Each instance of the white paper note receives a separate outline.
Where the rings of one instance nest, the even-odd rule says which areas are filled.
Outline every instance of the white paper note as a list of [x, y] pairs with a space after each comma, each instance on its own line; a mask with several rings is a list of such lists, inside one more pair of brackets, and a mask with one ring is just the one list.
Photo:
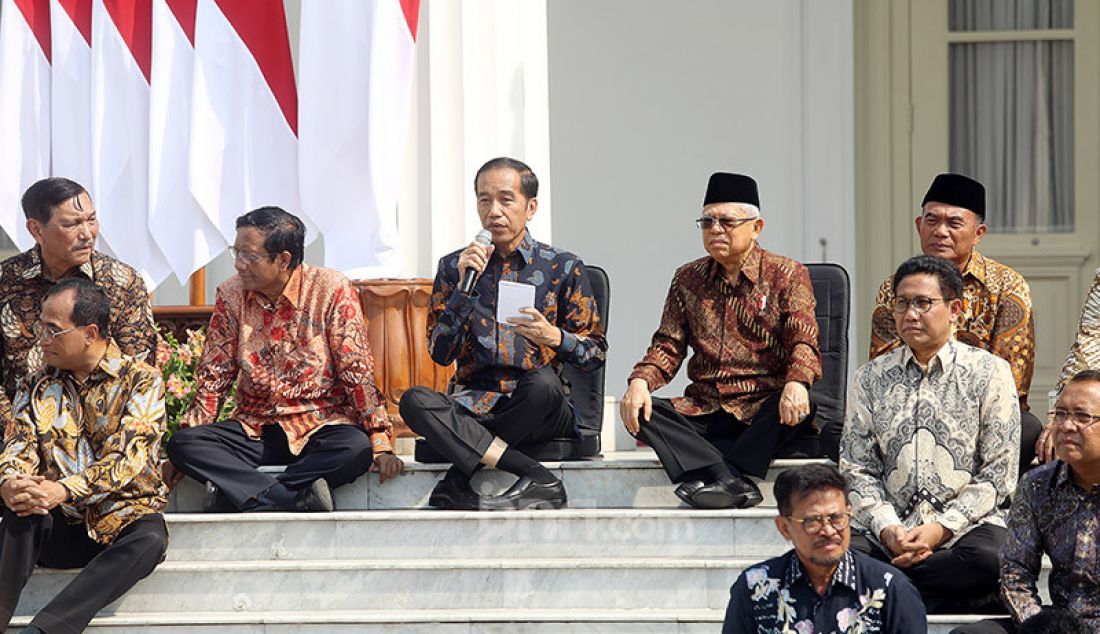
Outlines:
[[534, 308], [536, 286], [508, 281], [500, 281], [498, 287], [497, 312], [496, 318], [498, 323], [507, 324], [509, 318], [517, 318], [531, 321], [531, 316], [518, 312], [522, 308]]

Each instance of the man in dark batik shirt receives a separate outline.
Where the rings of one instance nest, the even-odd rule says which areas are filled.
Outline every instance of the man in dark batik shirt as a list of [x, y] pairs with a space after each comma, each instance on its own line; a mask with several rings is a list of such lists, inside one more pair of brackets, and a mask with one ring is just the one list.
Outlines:
[[961, 634], [1016, 632], [1017, 625], [1041, 611], [1042, 605], [1038, 586], [1044, 553], [1050, 558], [1049, 590], [1053, 606], [1068, 610], [1086, 622], [1092, 632], [1100, 631], [1100, 578], [1097, 573], [1100, 562], [1100, 424], [1100, 370], [1083, 370], [1070, 378], [1061, 393], [1051, 417], [1057, 460], [1032, 470], [1024, 476], [1014, 497], [1008, 521], [1007, 537], [999, 552], [1001, 594], [1013, 619], [987, 621], [956, 629]]
[[774, 520], [778, 531], [795, 546], [790, 552], [752, 567], [742, 573], [732, 588], [723, 629], [724, 634], [835, 633], [923, 634], [928, 631], [925, 611], [919, 593], [903, 574], [891, 566], [849, 549], [850, 533], [850, 510], [847, 500], [847, 481], [833, 465], [813, 464], [784, 471], [776, 480], [775, 491], [780, 513]]
[[[525, 227], [537, 210], [538, 179], [527, 165], [512, 158], [495, 158], [481, 167], [475, 178], [478, 212], [483, 228], [492, 234], [489, 247], [474, 243], [441, 259], [435, 279], [428, 328], [430, 355], [439, 365], [458, 364], [447, 396], [423, 387], [410, 388], [401, 398], [400, 411], [405, 423], [454, 464], [428, 498], [431, 507], [454, 509], [516, 509], [537, 506], [560, 507], [566, 505], [566, 492], [559, 479], [543, 466], [513, 446], [576, 434], [574, 415], [556, 369], [563, 362], [589, 372], [603, 366], [607, 345], [583, 263], [577, 256], [534, 240]], [[506, 281], [534, 286], [534, 307], [520, 310], [531, 319], [509, 319], [509, 323], [496, 322], [499, 284]], [[501, 495], [480, 498], [470, 487], [470, 477], [482, 464], [518, 475], [517, 483]], [[481, 273], [470, 293], [460, 291], [460, 283], [469, 269]]]
[[[634, 368], [620, 410], [626, 429], [653, 448], [672, 481], [680, 484], [675, 493], [688, 504], [701, 508], [743, 508], [758, 505], [763, 499], [757, 485], [746, 476], [763, 477], [773, 456], [785, 443], [810, 430], [814, 411], [807, 392], [822, 374], [814, 296], [807, 269], [798, 262], [766, 251], [755, 241], [763, 228], [756, 183], [750, 176], [718, 172], [710, 177], [701, 218], [697, 220], [708, 256], [683, 265], [674, 274], [660, 324], [643, 359]], [[651, 398], [651, 393], [672, 381], [691, 346], [694, 352], [688, 364], [689, 385], [683, 397], [671, 399]]]
[[131, 267], [94, 249], [99, 229], [96, 210], [87, 192], [81, 185], [65, 178], [51, 177], [36, 182], [27, 189], [21, 201], [28, 231], [37, 243], [32, 249], [0, 262], [0, 372], [3, 388], [0, 392], [0, 421], [12, 420], [11, 402], [20, 380], [44, 366], [42, 351], [34, 331], [46, 292], [64, 277], [83, 276], [104, 289], [111, 303], [110, 331], [122, 354], [152, 363], [157, 345], [157, 337], [148, 294], [143, 280]]

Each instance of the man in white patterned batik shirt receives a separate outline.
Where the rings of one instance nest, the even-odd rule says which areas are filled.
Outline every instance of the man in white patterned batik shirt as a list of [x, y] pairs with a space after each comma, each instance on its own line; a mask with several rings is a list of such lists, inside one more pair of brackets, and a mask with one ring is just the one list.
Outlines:
[[732, 587], [723, 630], [724, 634], [820, 633], [847, 634], [924, 634], [927, 630], [925, 610], [918, 592], [899, 570], [862, 553], [850, 551], [850, 506], [847, 499], [848, 483], [833, 465], [812, 464], [784, 471], [776, 480], [774, 490], [780, 514], [775, 519], [776, 529], [795, 547], [790, 552], [747, 569]]
[[840, 453], [840, 468], [850, 479], [853, 518], [862, 530], [852, 538], [852, 548], [889, 562], [903, 570], [921, 592], [930, 613], [1002, 610], [998, 597], [998, 550], [1006, 537], [1004, 504], [1016, 486], [1020, 445], [1020, 409], [1010, 364], [993, 354], [955, 340], [952, 332], [962, 310], [962, 280], [957, 268], [945, 259], [920, 255], [903, 263], [893, 277], [894, 295], [890, 307], [904, 345], [867, 363], [857, 371], [850, 391]]

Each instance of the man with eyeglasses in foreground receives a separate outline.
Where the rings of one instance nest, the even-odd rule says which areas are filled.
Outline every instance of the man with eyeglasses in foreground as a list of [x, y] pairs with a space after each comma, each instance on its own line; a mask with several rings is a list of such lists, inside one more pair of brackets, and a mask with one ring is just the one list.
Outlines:
[[106, 291], [86, 279], [72, 276], [49, 288], [35, 329], [47, 366], [24, 379], [14, 401], [14, 418], [9, 423], [8, 443], [0, 457], [0, 492], [6, 505], [0, 525], [0, 632], [7, 628], [23, 589], [37, 564], [47, 568], [84, 568], [42, 608], [23, 632], [82, 632], [98, 611], [120, 597], [160, 564], [169, 540], [162, 512], [168, 492], [161, 478], [159, 459], [160, 441], [165, 429], [164, 383], [158, 369], [123, 354], [110, 334], [109, 317], [112, 309]]
[[[370, 468], [379, 472], [382, 483], [402, 472], [403, 462], [393, 454], [393, 428], [373, 379], [374, 366], [358, 294], [346, 277], [336, 271], [303, 263], [305, 228], [300, 219], [278, 207], [261, 207], [236, 219], [237, 235], [232, 249], [237, 275], [220, 285], [196, 376], [194, 402], [181, 418], [180, 429], [169, 442], [166, 478], [172, 485], [184, 474], [207, 484], [204, 511], [333, 511], [332, 489], [355, 480]], [[236, 381], [235, 409], [228, 420], [216, 421], [223, 400]], [[257, 471], [260, 465], [287, 465], [282, 474]]]
[[924, 634], [928, 631], [925, 610], [918, 591], [896, 568], [850, 549], [848, 482], [832, 464], [811, 464], [782, 471], [773, 485], [780, 513], [774, 520], [777, 531], [795, 547], [783, 555], [751, 567], [741, 574], [732, 588], [723, 628], [723, 634], [790, 632], [887, 632], [893, 634]]
[[60, 280], [75, 277], [87, 279], [106, 291], [111, 306], [110, 331], [122, 354], [152, 363], [157, 345], [157, 336], [148, 293], [141, 277], [133, 268], [95, 249], [99, 228], [97, 211], [87, 191], [79, 184], [66, 178], [52, 177], [36, 181], [24, 192], [21, 202], [28, 232], [36, 242], [35, 246], [0, 263], [0, 406], [0, 421], [10, 421], [12, 417], [10, 399], [15, 396], [18, 382], [45, 365], [41, 345], [33, 333], [46, 293]]
[[[822, 376], [814, 295], [807, 269], [801, 263], [765, 250], [756, 241], [764, 226], [756, 181], [745, 175], [715, 172], [709, 180], [699, 225], [707, 256], [685, 264], [674, 273], [659, 326], [643, 359], [634, 366], [619, 410], [627, 431], [653, 448], [671, 480], [678, 485], [674, 493], [687, 504], [699, 508], [747, 508], [759, 504], [764, 497], [749, 476], [764, 477], [771, 460], [782, 447], [802, 434], [811, 433], [815, 408], [808, 395], [811, 384]], [[694, 351], [687, 368], [690, 384], [681, 398], [652, 398], [651, 393], [673, 380], [690, 347]]]
[[961, 634], [974, 634], [1016, 632], [1019, 625], [1043, 609], [1038, 587], [1044, 553], [1050, 560], [1049, 590], [1053, 607], [1067, 610], [1083, 620], [1092, 632], [1100, 631], [1100, 579], [1096, 574], [1100, 544], [1100, 424], [1100, 370], [1083, 370], [1068, 379], [1050, 415], [1057, 459], [1027, 473], [1015, 494], [1008, 520], [1007, 538], [1000, 552], [1001, 592], [1012, 618], [975, 624], [956, 630]]
[[[945, 173], [936, 176], [922, 201], [921, 213], [915, 221], [923, 254], [944, 258], [955, 264], [963, 277], [962, 310], [956, 323], [955, 337], [960, 342], [986, 350], [1006, 360], [1012, 371], [1021, 408], [1021, 434], [1020, 467], [1022, 472], [1037, 456], [1044, 461], [1053, 458], [1052, 437], [1035, 415], [1029, 411], [1028, 396], [1034, 368], [1035, 341], [1034, 318], [1028, 282], [1019, 272], [982, 254], [976, 248], [986, 233], [986, 191], [981, 183], [961, 174]], [[888, 277], [880, 287], [872, 317], [870, 359], [876, 358], [903, 345], [892, 316], [893, 282]]]
[[891, 311], [904, 345], [857, 369], [847, 400], [847, 411], [840, 449], [840, 468], [850, 480], [853, 518], [863, 530], [852, 539], [852, 547], [901, 568], [921, 592], [929, 613], [1001, 611], [997, 596], [998, 569], [997, 552], [1005, 537], [1005, 503], [1017, 482], [1019, 442], [1019, 404], [1009, 363], [984, 350], [956, 341], [951, 333], [962, 312], [963, 283], [957, 266], [939, 257], [917, 256], [901, 264], [893, 277]]

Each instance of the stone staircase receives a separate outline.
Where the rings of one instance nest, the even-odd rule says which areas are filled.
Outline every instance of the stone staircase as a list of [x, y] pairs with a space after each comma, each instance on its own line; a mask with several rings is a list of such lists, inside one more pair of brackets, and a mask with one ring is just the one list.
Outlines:
[[[490, 513], [420, 510], [443, 467], [410, 463], [405, 474], [381, 486], [373, 473], [337, 491], [338, 512], [330, 514], [287, 514], [223, 515], [198, 513], [202, 488], [187, 480], [175, 492], [168, 517], [171, 540], [165, 563], [93, 621], [91, 632], [257, 632], [439, 632], [443, 633], [548, 632], [720, 632], [730, 585], [746, 566], [788, 550], [772, 524], [775, 511], [770, 485], [778, 471], [806, 461], [777, 461], [762, 486], [766, 501], [760, 508], [738, 511], [701, 511], [681, 507], [651, 451], [607, 453], [603, 460], [550, 465], [566, 483], [571, 507], [564, 510]], [[39, 570], [25, 590], [13, 626], [22, 626], [73, 576], [72, 572]], [[477, 475], [475, 487], [487, 491], [506, 488], [512, 477], [491, 470]], [[964, 617], [932, 618], [931, 632], [946, 632]]]

